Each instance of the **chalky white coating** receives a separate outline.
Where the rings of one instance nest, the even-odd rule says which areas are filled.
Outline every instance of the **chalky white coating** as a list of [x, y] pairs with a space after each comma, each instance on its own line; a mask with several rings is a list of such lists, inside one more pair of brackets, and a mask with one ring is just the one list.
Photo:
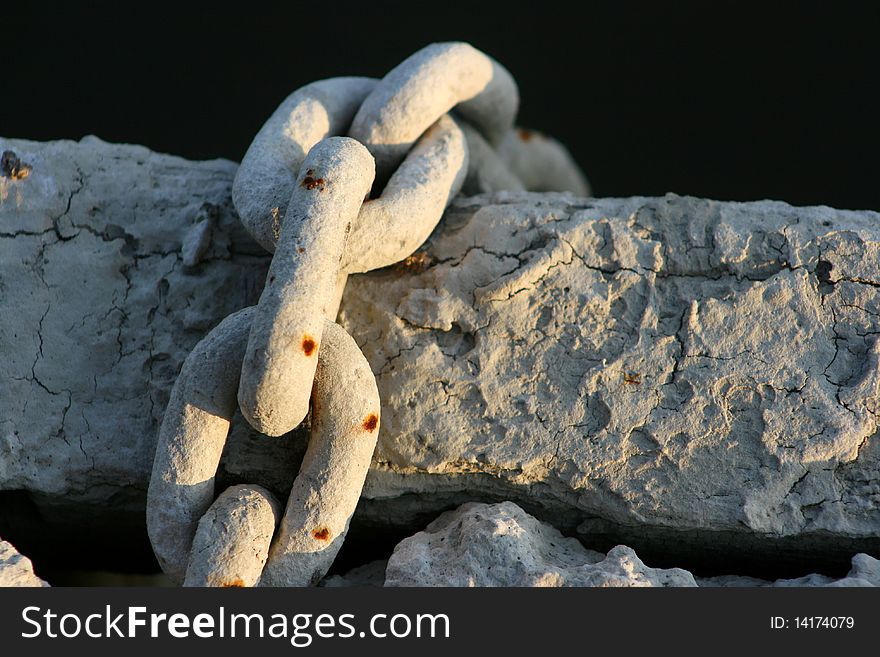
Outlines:
[[360, 273], [394, 264], [413, 253], [429, 236], [440, 220], [445, 209], [460, 189], [468, 170], [468, 151], [462, 131], [448, 115], [444, 115], [425, 132], [392, 176], [379, 198], [364, 203], [348, 237], [341, 265], [342, 270], [348, 273]]
[[186, 267], [193, 267], [199, 264], [210, 246], [213, 229], [213, 221], [211, 217], [206, 217], [201, 219], [191, 227], [184, 237], [181, 249], [181, 256], [183, 263]]
[[364, 146], [349, 137], [332, 137], [322, 141], [311, 150], [306, 158], [291, 198], [264, 289], [257, 307], [242, 367], [238, 398], [242, 414], [255, 429], [270, 436], [280, 436], [298, 426], [308, 413], [310, 386], [315, 371], [325, 315], [335, 316], [334, 302], [337, 291], [339, 268], [347, 236], [373, 181], [373, 160]]
[[265, 563], [280, 513], [279, 504], [270, 492], [259, 486], [238, 485], [230, 487], [219, 496], [199, 522], [193, 544], [183, 586], [200, 587], [253, 587], [259, 579]]
[[512, 173], [520, 179], [527, 190], [538, 192], [571, 192], [578, 196], [591, 196], [592, 192], [585, 176], [565, 147], [555, 139], [539, 132], [522, 128], [518, 128], [508, 132], [498, 148], [498, 155], [506, 164]]
[[310, 441], [298, 475], [293, 484], [287, 507], [259, 585], [269, 586], [305, 586], [314, 584], [325, 574], [340, 548], [361, 493], [379, 432], [380, 400], [373, 373], [356, 343], [340, 325], [327, 321], [312, 393], [313, 415]]
[[159, 433], [147, 499], [147, 528], [154, 552], [164, 572], [175, 582], [183, 582], [191, 546], [198, 522], [214, 500], [214, 479], [236, 406], [235, 393], [237, 389], [241, 361], [255, 309], [247, 308], [228, 316], [199, 343], [186, 359], [175, 382]]
[[504, 190], [511, 191], [525, 191], [524, 185], [513, 173], [492, 147], [477, 130], [463, 121], [458, 124], [465, 136], [468, 153], [468, 163], [467, 174], [461, 190], [464, 195], [473, 195]]
[[313, 146], [326, 137], [345, 133], [363, 100], [376, 84], [376, 80], [360, 77], [338, 77], [315, 82], [301, 88], [286, 98], [258, 132], [242, 161], [233, 183], [232, 198], [243, 223], [257, 242], [270, 252], [274, 251], [284, 217], [303, 161]]
[[[198, 547], [193, 544], [200, 520], [212, 507], [216, 522], [238, 533], [227, 538], [230, 546], [216, 546], [207, 563], [195, 566], [189, 576], [192, 585], [212, 585], [233, 573], [210, 562], [247, 543], [247, 535], [255, 537], [256, 546], [249, 546], [234, 565], [245, 585], [250, 585], [267, 536], [270, 498], [259, 502], [261, 520], [249, 527], [222, 513], [237, 513], [235, 505], [224, 502], [214, 504], [214, 479], [234, 411], [239, 368], [257, 308], [251, 307], [231, 314], [196, 346], [184, 363], [174, 387], [159, 434], [147, 501], [147, 527], [155, 553], [165, 573], [175, 582], [183, 582], [191, 552], [214, 542], [217, 537], [206, 520]], [[272, 576], [277, 584], [290, 585], [306, 584], [325, 573], [342, 543], [347, 524], [359, 498], [379, 432], [380, 405], [375, 378], [354, 340], [338, 325], [325, 319], [323, 328], [324, 342], [318, 356], [314, 383], [311, 434], [305, 458], [292, 488], [285, 517], [271, 552], [267, 569], [276, 561]], [[313, 537], [315, 530], [327, 529], [327, 539]], [[304, 531], [311, 542], [303, 547]], [[308, 554], [325, 545], [320, 554]]]
[[513, 124], [519, 101], [518, 90], [510, 73], [494, 60], [466, 43], [455, 42], [432, 44], [413, 54], [385, 76], [364, 101], [353, 120], [349, 134], [366, 145], [376, 159], [377, 179], [381, 184], [389, 176], [418, 138], [443, 114], [456, 107], [460, 114], [479, 129], [491, 143], [498, 144]]

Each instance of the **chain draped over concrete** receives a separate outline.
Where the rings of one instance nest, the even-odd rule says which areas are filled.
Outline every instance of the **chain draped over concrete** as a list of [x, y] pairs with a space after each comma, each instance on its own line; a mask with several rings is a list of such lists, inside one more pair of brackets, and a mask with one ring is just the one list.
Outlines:
[[[513, 128], [519, 97], [513, 77], [498, 63], [466, 43], [433, 44], [412, 55], [380, 81], [350, 76], [311, 83], [289, 96], [262, 127], [244, 157], [232, 187], [233, 200], [242, 221], [255, 240], [274, 255], [258, 305], [230, 315], [198, 344], [185, 362], [173, 389], [160, 430], [148, 496], [147, 520], [150, 539], [161, 566], [171, 579], [189, 586], [314, 585], [326, 573], [341, 546], [364, 483], [380, 428], [380, 403], [374, 375], [356, 343], [335, 320], [347, 276], [393, 264], [410, 256], [430, 235], [452, 198], [464, 188], [467, 193], [529, 189], [590, 192], [585, 179], [562, 145], [540, 134]], [[215, 498], [214, 479], [236, 407], [255, 429], [269, 436], [281, 436], [298, 426], [312, 409], [309, 446], [282, 515], [272, 493], [257, 485], [234, 485]]]

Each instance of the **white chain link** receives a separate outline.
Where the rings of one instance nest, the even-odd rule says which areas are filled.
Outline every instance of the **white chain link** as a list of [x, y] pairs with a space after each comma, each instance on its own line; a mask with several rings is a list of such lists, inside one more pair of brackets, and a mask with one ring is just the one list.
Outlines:
[[[149, 535], [160, 565], [172, 580], [194, 586], [310, 585], [325, 575], [342, 543], [363, 486], [379, 433], [380, 403], [375, 378], [354, 340], [334, 321], [348, 275], [387, 266], [409, 257], [429, 237], [450, 201], [463, 187], [469, 193], [527, 189], [589, 193], [587, 182], [562, 145], [540, 134], [512, 128], [519, 101], [515, 81], [501, 65], [466, 43], [431, 44], [404, 61], [380, 81], [367, 78], [336, 78], [308, 84], [287, 98], [259, 131], [243, 159], [233, 185], [233, 202], [252, 237], [274, 255], [258, 305], [230, 315], [200, 342], [186, 360], [175, 383], [160, 430], [148, 496], [147, 517]], [[214, 479], [236, 407], [256, 430], [271, 436], [283, 435], [301, 423], [312, 407], [309, 445], [282, 516], [273, 494], [259, 486], [233, 486], [215, 499]], [[376, 198], [370, 197], [370, 188], [382, 190]]]

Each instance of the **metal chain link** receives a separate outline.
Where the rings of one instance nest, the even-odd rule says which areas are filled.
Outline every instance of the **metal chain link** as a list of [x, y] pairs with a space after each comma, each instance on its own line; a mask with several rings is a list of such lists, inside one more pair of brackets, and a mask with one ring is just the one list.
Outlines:
[[[585, 178], [561, 144], [542, 135], [512, 127], [518, 107], [518, 88], [508, 71], [492, 59], [466, 43], [431, 44], [405, 60], [381, 80], [354, 77], [323, 80], [301, 88], [284, 101], [257, 134], [242, 161], [232, 186], [233, 203], [253, 239], [274, 254], [259, 303], [228, 316], [197, 345], [182, 365], [160, 428], [147, 502], [147, 529], [160, 566], [173, 581], [191, 586], [311, 585], [326, 573], [341, 546], [364, 483], [380, 429], [380, 402], [375, 378], [354, 339], [334, 321], [348, 275], [391, 265], [412, 255], [433, 231], [451, 200], [463, 189], [467, 193], [517, 190], [590, 192]], [[215, 499], [214, 480], [236, 407], [257, 431], [275, 437], [298, 427], [312, 408], [309, 445], [284, 511], [268, 490], [256, 485], [232, 486]]]

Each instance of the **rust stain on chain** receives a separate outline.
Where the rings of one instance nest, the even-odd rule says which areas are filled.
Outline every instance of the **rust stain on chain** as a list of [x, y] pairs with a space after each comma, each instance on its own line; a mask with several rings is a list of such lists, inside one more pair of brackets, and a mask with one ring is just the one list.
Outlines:
[[519, 137], [522, 141], [527, 142], [531, 140], [534, 136], [533, 132], [523, 128], [519, 128], [517, 132]]
[[330, 530], [325, 527], [321, 527], [316, 529], [312, 532], [312, 536], [317, 540], [324, 541], [328, 541], [330, 537]]
[[310, 336], [307, 335], [303, 337], [301, 345], [302, 349], [306, 356], [311, 356], [315, 350], [317, 345], [314, 339]]
[[301, 184], [301, 186], [309, 190], [318, 188], [320, 192], [324, 190], [325, 182], [324, 178], [320, 177], [314, 177], [314, 169], [308, 169], [304, 178]]
[[417, 251], [401, 261], [396, 266], [397, 270], [409, 273], [421, 273], [428, 269], [434, 263], [432, 258], [426, 251]]
[[624, 379], [624, 383], [631, 385], [641, 385], [642, 382], [640, 373], [632, 372], [625, 372], [623, 376]]
[[222, 585], [223, 588], [232, 588], [245, 587], [245, 583], [240, 579], [235, 579], [230, 581], [223, 584]]
[[369, 432], [373, 432], [378, 425], [378, 416], [374, 413], [370, 413], [364, 420], [362, 425], [365, 430]]

